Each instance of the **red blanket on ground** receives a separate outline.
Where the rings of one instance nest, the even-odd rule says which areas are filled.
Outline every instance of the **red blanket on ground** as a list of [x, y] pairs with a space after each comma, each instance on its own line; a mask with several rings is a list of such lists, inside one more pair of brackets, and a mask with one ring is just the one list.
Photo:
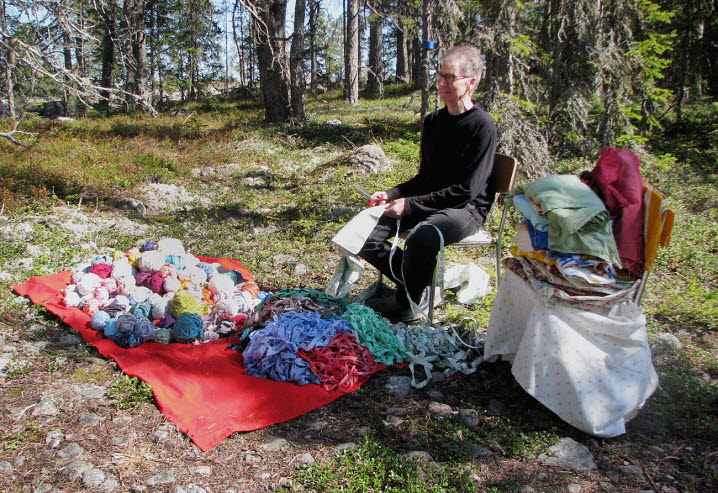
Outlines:
[[[79, 332], [86, 343], [94, 346], [102, 355], [115, 361], [126, 375], [138, 377], [150, 385], [160, 411], [182, 431], [187, 434], [202, 451], [209, 450], [234, 432], [254, 430], [292, 419], [329, 403], [344, 395], [340, 390], [327, 392], [318, 385], [298, 385], [294, 383], [277, 382], [244, 374], [242, 353], [226, 348], [230, 343], [237, 342], [236, 337], [199, 345], [146, 343], [136, 348], [124, 349], [89, 327], [90, 317], [79, 309], [66, 307], [62, 301], [62, 291], [70, 282], [71, 275], [68, 271], [52, 275], [31, 278], [25, 283], [12, 287], [19, 294], [29, 297], [32, 302], [43, 306]], [[233, 259], [199, 257], [201, 261], [219, 263], [227, 269], [238, 269], [248, 281], [254, 278], [241, 263]], [[349, 390], [358, 390], [360, 383]]]

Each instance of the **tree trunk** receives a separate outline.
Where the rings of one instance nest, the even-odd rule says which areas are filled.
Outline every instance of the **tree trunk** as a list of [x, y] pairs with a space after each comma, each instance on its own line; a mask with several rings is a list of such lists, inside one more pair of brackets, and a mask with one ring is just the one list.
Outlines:
[[382, 18], [374, 13], [370, 18], [369, 23], [370, 28], [369, 47], [367, 77], [367, 92], [372, 93], [377, 93], [383, 98], [383, 69], [382, 54], [383, 50], [382, 35]]
[[127, 102], [130, 109], [137, 109], [138, 105], [153, 112], [148, 96], [147, 87], [147, 72], [148, 74], [146, 47], [145, 20], [145, 0], [125, 0], [125, 17], [127, 21], [127, 25], [129, 44], [127, 86], [127, 92], [132, 93]]
[[103, 9], [100, 13], [102, 21], [101, 60], [101, 74], [100, 85], [103, 89], [99, 93], [101, 99], [98, 104], [98, 109], [105, 111], [109, 110], [110, 90], [114, 88], [114, 74], [116, 66], [115, 53], [116, 20], [111, 13]]
[[256, 45], [259, 69], [260, 81], [265, 107], [266, 119], [271, 122], [289, 122], [292, 118], [290, 99], [290, 78], [284, 30], [286, 13], [286, 0], [266, 0], [257, 3], [259, 20], [255, 19], [255, 31], [257, 35], [257, 41]]
[[290, 75], [291, 87], [290, 91], [291, 101], [291, 106], [294, 123], [303, 123], [306, 119], [304, 110], [303, 97], [305, 82], [303, 66], [304, 40], [305, 4], [305, 0], [295, 0], [295, 11], [294, 32], [290, 52]]
[[431, 21], [433, 8], [433, 4], [431, 0], [423, 0], [422, 19], [422, 38], [423, 44], [421, 52], [421, 117], [425, 116], [429, 111], [429, 51], [426, 44], [431, 40]]
[[408, 47], [403, 24], [400, 21], [395, 31], [396, 35], [396, 45], [397, 49], [396, 64], [396, 78], [400, 81], [405, 82], [409, 82], [408, 71]]
[[344, 98], [346, 102], [353, 105], [358, 103], [359, 81], [359, 0], [346, 0], [345, 16], [346, 20], [345, 29], [345, 79]]
[[309, 41], [308, 53], [310, 62], [310, 91], [315, 95], [318, 87], [318, 74], [317, 47], [316, 43], [317, 31], [317, 25], [321, 4], [320, 0], [309, 0], [309, 21], [308, 25], [309, 31], [308, 35]]
[[414, 90], [421, 90], [421, 84], [422, 62], [422, 58], [421, 53], [423, 52], [421, 39], [415, 38], [412, 43], [411, 58], [411, 63], [412, 77], [411, 77], [414, 82], [413, 87]]
[[[13, 76], [13, 68], [15, 65], [15, 55], [12, 47], [13, 39], [3, 35], [4, 42], [10, 47], [4, 53], [4, 90], [7, 107], [7, 116], [11, 118], [15, 118], [16, 114], [14, 97]], [[4, 0], [0, 0], [0, 28], [3, 32], [9, 34], [7, 26], [6, 15], [6, 5]]]

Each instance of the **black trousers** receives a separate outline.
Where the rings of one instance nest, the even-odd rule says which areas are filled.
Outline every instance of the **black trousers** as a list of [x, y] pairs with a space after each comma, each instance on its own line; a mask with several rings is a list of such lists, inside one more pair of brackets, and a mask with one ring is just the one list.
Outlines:
[[[435, 228], [428, 225], [423, 225], [413, 232], [406, 242], [403, 249], [397, 248], [390, 262], [391, 241], [397, 232], [396, 219], [382, 216], [358, 255], [375, 267], [397, 285], [397, 301], [408, 308], [407, 293], [415, 303], [419, 302], [425, 288], [430, 284], [436, 265], [436, 258], [440, 248], [440, 238]], [[409, 231], [423, 221], [435, 226], [442, 232], [445, 246], [457, 242], [474, 233], [483, 225], [483, 221], [471, 205], [470, 208], [454, 209], [445, 209], [424, 217], [405, 216], [401, 218], [400, 232]]]

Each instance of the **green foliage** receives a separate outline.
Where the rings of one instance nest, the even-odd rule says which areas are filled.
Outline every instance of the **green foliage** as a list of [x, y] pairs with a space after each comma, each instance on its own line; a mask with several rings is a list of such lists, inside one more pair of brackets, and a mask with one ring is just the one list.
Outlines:
[[40, 429], [38, 424], [34, 423], [28, 423], [22, 431], [15, 433], [9, 433], [0, 436], [0, 441], [3, 445], [3, 449], [5, 452], [18, 450], [22, 445], [30, 443], [39, 443], [43, 441], [45, 435]]
[[115, 382], [108, 390], [108, 395], [116, 400], [116, 405], [119, 409], [134, 410], [144, 403], [153, 401], [151, 387], [146, 383], [136, 377], [130, 377], [124, 374], [121, 379]]
[[469, 473], [466, 469], [451, 465], [414, 463], [368, 435], [357, 448], [346, 452], [328, 463], [318, 463], [299, 469], [295, 472], [290, 484], [294, 487], [301, 487], [314, 492], [348, 492], [363, 493], [372, 491], [390, 493], [423, 493], [466, 492], [479, 491], [469, 477]]

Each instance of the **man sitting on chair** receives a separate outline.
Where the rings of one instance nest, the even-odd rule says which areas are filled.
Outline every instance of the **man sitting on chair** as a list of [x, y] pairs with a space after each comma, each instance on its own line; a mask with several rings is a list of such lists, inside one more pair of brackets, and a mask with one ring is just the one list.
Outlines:
[[[409, 299], [420, 306], [423, 294], [428, 301], [427, 288], [431, 283], [441, 242], [438, 231], [440, 231], [445, 245], [455, 243], [476, 232], [483, 224], [494, 199], [494, 188], [490, 181], [497, 139], [495, 124], [492, 118], [473, 101], [472, 96], [483, 74], [484, 66], [479, 49], [472, 46], [456, 46], [446, 54], [437, 77], [439, 98], [446, 106], [426, 116], [422, 132], [420, 169], [415, 177], [388, 190], [373, 193], [370, 205], [386, 204], [385, 212], [358, 254], [379, 270], [397, 285], [396, 297], [368, 304], [390, 318], [408, 323], [417, 321], [421, 316], [412, 309]], [[396, 233], [396, 219], [400, 219], [400, 232], [408, 231], [423, 223], [407, 240], [403, 251], [397, 248], [390, 260], [391, 245], [389, 241]]]

